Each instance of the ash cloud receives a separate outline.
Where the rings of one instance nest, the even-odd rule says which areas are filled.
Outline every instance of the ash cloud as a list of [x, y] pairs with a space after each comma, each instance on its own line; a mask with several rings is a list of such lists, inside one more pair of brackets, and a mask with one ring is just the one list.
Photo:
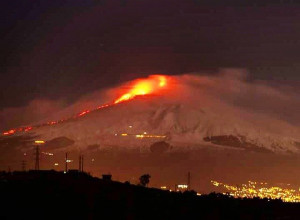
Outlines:
[[222, 107], [224, 111], [226, 107], [235, 108], [235, 111], [242, 111], [251, 114], [255, 114], [282, 121], [296, 126], [300, 126], [300, 100], [299, 96], [300, 92], [300, 82], [264, 81], [249, 81], [247, 70], [233, 69], [225, 69], [220, 71], [217, 75], [212, 76], [204, 75], [200, 76], [196, 74], [189, 74], [177, 77], [181, 85], [181, 86], [185, 88], [180, 90], [186, 91], [188, 97], [191, 93], [194, 97], [189, 97], [188, 100], [199, 101], [199, 105], [203, 100], [207, 105]]
[[62, 109], [65, 105], [63, 101], [61, 100], [33, 99], [35, 100], [30, 101], [27, 106], [6, 108], [0, 111], [0, 128], [1, 130], [5, 130], [13, 128], [20, 126], [33, 124], [44, 118], [49, 116], [50, 115], [54, 114]]

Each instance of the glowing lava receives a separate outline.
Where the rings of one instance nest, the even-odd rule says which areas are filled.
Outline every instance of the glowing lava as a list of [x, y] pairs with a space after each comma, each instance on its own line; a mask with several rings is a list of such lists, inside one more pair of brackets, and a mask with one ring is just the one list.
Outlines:
[[134, 81], [129, 85], [130, 89], [124, 94], [113, 102], [111, 103], [105, 104], [100, 106], [95, 109], [91, 110], [86, 110], [79, 113], [72, 117], [66, 119], [62, 119], [57, 121], [52, 121], [37, 125], [25, 127], [21, 127], [7, 131], [3, 132], [2, 134], [6, 136], [15, 134], [17, 132], [27, 132], [35, 128], [46, 126], [50, 126], [65, 122], [71, 120], [84, 116], [92, 112], [121, 103], [122, 102], [128, 101], [133, 99], [137, 96], [156, 94], [160, 93], [163, 88], [167, 86], [167, 77], [162, 75], [152, 75], [145, 79], [138, 79]]
[[134, 82], [133, 85], [129, 86], [132, 88], [129, 91], [113, 102], [115, 104], [133, 99], [134, 98], [137, 96], [143, 95], [147, 95], [159, 92], [159, 91], [161, 88], [166, 86], [166, 82], [167, 82], [166, 76], [158, 75], [153, 75], [146, 79], [139, 79]]

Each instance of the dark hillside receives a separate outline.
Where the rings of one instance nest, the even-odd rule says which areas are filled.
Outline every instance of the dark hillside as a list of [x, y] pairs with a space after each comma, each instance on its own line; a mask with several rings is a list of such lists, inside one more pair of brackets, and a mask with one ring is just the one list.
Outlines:
[[269, 201], [266, 199], [235, 199], [219, 194], [214, 193], [203, 196], [198, 196], [193, 192], [178, 193], [165, 191], [152, 188], [147, 188], [130, 184], [111, 181], [107, 181], [93, 177], [85, 173], [71, 172], [65, 174], [61, 172], [49, 171], [31, 171], [27, 172], [1, 173], [0, 178], [0, 184], [1, 206], [0, 219], [165, 219], [280, 219], [296, 219], [300, 214], [300, 205], [293, 203], [284, 203], [279, 200], [275, 201]]

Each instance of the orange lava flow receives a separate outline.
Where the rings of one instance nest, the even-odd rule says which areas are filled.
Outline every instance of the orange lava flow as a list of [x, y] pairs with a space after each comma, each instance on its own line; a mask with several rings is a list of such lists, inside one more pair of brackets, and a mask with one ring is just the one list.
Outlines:
[[114, 101], [114, 105], [115, 104], [133, 99], [134, 98], [137, 96], [146, 95], [152, 94], [158, 92], [161, 88], [166, 86], [167, 80], [166, 76], [160, 75], [153, 75], [146, 79], [139, 79], [135, 81], [128, 92], [124, 94], [119, 98]]
[[86, 110], [79, 113], [72, 117], [66, 119], [62, 119], [57, 121], [52, 121], [37, 125], [25, 127], [21, 127], [9, 130], [2, 133], [4, 136], [13, 135], [17, 132], [26, 132], [30, 131], [35, 128], [46, 126], [50, 126], [58, 124], [74, 119], [84, 116], [94, 111], [95, 111], [108, 107], [119, 104], [120, 103], [131, 100], [138, 96], [141, 96], [153, 94], [159, 94], [163, 88], [167, 86], [167, 77], [162, 75], [152, 75], [147, 78], [143, 79], [138, 79], [134, 81], [130, 84], [129, 89], [127, 92], [111, 103], [105, 104], [100, 106], [93, 110]]

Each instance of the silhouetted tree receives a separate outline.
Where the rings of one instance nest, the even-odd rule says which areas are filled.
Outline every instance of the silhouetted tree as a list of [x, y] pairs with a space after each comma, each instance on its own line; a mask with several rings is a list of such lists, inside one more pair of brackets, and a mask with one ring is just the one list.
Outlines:
[[140, 185], [144, 186], [144, 187], [148, 185], [150, 181], [151, 176], [149, 174], [145, 174], [143, 175], [139, 178], [140, 182]]

